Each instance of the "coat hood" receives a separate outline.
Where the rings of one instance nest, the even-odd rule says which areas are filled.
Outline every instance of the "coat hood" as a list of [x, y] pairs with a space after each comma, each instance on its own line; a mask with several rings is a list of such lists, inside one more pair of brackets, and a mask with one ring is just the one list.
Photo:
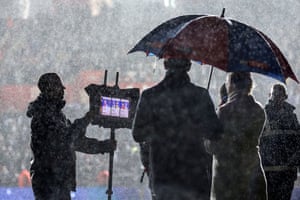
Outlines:
[[267, 105], [266, 104], [266, 109], [272, 109], [277, 108], [277, 109], [281, 107], [282, 108], [288, 112], [292, 112], [296, 109], [295, 106], [294, 106], [289, 103], [285, 101], [280, 102], [280, 103], [271, 99], [270, 99]]
[[39, 95], [41, 96], [38, 96], [36, 100], [35, 100], [29, 104], [28, 109], [26, 115], [31, 118], [38, 114], [42, 112], [49, 112], [60, 111], [65, 105], [65, 101], [63, 100], [53, 100], [43, 97], [43, 95]]

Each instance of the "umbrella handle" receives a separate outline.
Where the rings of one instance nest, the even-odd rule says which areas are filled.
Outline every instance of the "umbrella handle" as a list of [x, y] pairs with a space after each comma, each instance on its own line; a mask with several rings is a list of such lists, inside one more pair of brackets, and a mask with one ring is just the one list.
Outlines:
[[[211, 66], [211, 68], [208, 82], [207, 89], [208, 90], [209, 90], [211, 79], [213, 71], [213, 66]], [[223, 8], [222, 11], [222, 13], [220, 17], [222, 17], [222, 19], [225, 15], [225, 8]]]
[[209, 90], [211, 79], [213, 71], [213, 66], [211, 66], [211, 68], [208, 82], [207, 89], [208, 90]]

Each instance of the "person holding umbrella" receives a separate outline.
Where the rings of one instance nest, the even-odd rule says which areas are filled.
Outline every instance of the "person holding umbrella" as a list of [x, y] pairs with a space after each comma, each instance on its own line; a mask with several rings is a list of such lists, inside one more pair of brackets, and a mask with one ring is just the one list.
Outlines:
[[260, 139], [260, 152], [265, 173], [266, 173], [268, 194], [269, 200], [288, 200], [291, 198], [295, 180], [297, 179], [297, 168], [300, 164], [299, 160], [300, 132], [300, 126], [296, 114], [294, 113], [295, 107], [286, 101], [288, 97], [285, 86], [281, 84], [276, 84], [272, 86], [269, 100], [265, 107], [265, 109], [267, 116], [267, 122], [265, 125], [264, 130]]
[[266, 191], [266, 183], [263, 171], [260, 165], [260, 161], [257, 148], [259, 137], [265, 122], [265, 113], [262, 107], [254, 98], [251, 94], [252, 86], [252, 79], [249, 72], [235, 72], [228, 75], [227, 82], [228, 99], [227, 103], [220, 107], [218, 111], [219, 118], [224, 127], [224, 133], [220, 137], [221, 139], [217, 141], [211, 141], [211, 150], [214, 156], [213, 171], [212, 194], [212, 199], [219, 200], [235, 200], [239, 199], [248, 200], [263, 200], [267, 198]]
[[191, 83], [188, 73], [191, 66], [191, 61], [183, 58], [168, 58], [164, 60], [164, 66], [166, 70], [166, 74], [163, 80], [155, 86], [144, 91], [141, 96], [139, 102], [133, 125], [132, 135], [135, 141], [139, 143], [147, 142], [149, 145], [149, 164], [148, 171], [152, 186], [151, 188], [156, 200], [199, 200], [209, 200], [210, 196], [211, 182], [211, 172], [212, 156], [206, 151], [204, 143], [205, 139], [217, 140], [223, 129], [221, 124], [217, 116], [213, 103], [207, 90]]
[[93, 113], [89, 112], [82, 118], [75, 120], [73, 124], [68, 120], [62, 111], [65, 104], [64, 97], [64, 86], [59, 76], [55, 73], [45, 73], [38, 79], [38, 87], [41, 92], [37, 99], [30, 103], [27, 112], [27, 116], [31, 118], [31, 147], [34, 157], [31, 163], [30, 174], [31, 172], [33, 194], [36, 200], [50, 200], [54, 199], [71, 200], [70, 192], [75, 191], [76, 183], [76, 156], [75, 151], [93, 154], [110, 152], [116, 150], [116, 141], [110, 140], [99, 141], [93, 138], [85, 137], [86, 129], [93, 117]]

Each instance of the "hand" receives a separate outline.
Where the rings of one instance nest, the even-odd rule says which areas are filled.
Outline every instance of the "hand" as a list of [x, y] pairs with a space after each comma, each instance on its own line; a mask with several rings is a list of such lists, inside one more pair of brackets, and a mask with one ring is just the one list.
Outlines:
[[103, 148], [103, 151], [109, 153], [115, 151], [117, 146], [117, 141], [115, 140], [108, 139], [101, 142], [103, 143], [101, 144]]
[[90, 122], [93, 120], [95, 116], [95, 112], [93, 111], [89, 111], [85, 114], [84, 118]]

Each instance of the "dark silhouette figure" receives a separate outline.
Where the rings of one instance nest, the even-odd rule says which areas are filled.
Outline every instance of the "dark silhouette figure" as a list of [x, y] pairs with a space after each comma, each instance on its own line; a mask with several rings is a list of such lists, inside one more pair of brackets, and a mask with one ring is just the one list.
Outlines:
[[204, 144], [204, 140], [209, 139], [214, 140], [219, 133], [222, 132], [222, 127], [217, 117], [213, 103], [207, 90], [192, 84], [188, 75], [191, 64], [190, 60], [180, 59], [166, 59], [164, 62], [166, 73], [165, 78], [157, 85], [144, 91], [141, 95], [133, 127], [133, 137], [137, 143], [149, 142], [149, 175], [152, 182], [152, 189], [156, 196], [156, 200], [194, 200], [199, 199], [204, 200], [208, 200], [210, 195], [211, 179], [211, 167], [212, 159], [211, 155], [207, 153]]
[[266, 199], [266, 183], [262, 168], [260, 166], [259, 154], [257, 148], [259, 137], [265, 121], [265, 114], [262, 107], [254, 98], [251, 94], [252, 86], [252, 80], [250, 73], [240, 72], [228, 74], [227, 84], [228, 98], [227, 103], [220, 107], [219, 106], [218, 115], [220, 120], [224, 128], [224, 131], [217, 142], [211, 140], [211, 150], [214, 156], [213, 168], [212, 199], [221, 200], [262, 200]]
[[151, 192], [152, 200], [156, 200], [155, 194], [153, 188], [153, 180], [151, 176], [152, 174], [150, 172], [150, 143], [146, 141], [139, 143], [140, 147], [140, 156], [142, 164], [144, 168], [140, 181], [142, 184], [145, 174], [148, 176], [148, 180], [149, 180], [148, 184]]
[[39, 78], [38, 87], [41, 92], [35, 101], [31, 102], [26, 115], [32, 119], [31, 124], [31, 148], [34, 156], [30, 171], [32, 179], [32, 187], [34, 194], [36, 200], [66, 200], [70, 199], [70, 191], [75, 191], [76, 187], [75, 173], [76, 157], [75, 151], [93, 154], [109, 152], [114, 151], [116, 147], [116, 142], [111, 140], [100, 141], [85, 136], [86, 129], [92, 117], [92, 113], [88, 112], [83, 118], [75, 120], [73, 124], [68, 120], [62, 111], [65, 104], [64, 97], [64, 87], [59, 76], [54, 73], [46, 73]]
[[269, 200], [290, 200], [294, 186], [294, 183], [297, 178], [297, 167], [300, 164], [299, 157], [294, 157], [300, 145], [300, 126], [296, 114], [294, 113], [295, 107], [286, 101], [288, 97], [285, 87], [280, 84], [276, 84], [272, 87], [269, 100], [265, 107], [265, 109], [267, 116], [267, 121], [260, 140], [260, 152], [265, 173], [266, 173], [268, 194]]

